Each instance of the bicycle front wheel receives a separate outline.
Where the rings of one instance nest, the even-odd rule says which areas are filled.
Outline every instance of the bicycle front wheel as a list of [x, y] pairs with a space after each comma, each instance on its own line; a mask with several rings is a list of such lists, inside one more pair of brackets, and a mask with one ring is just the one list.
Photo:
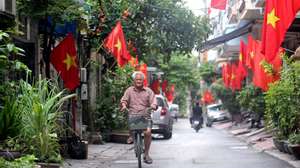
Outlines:
[[142, 138], [140, 133], [139, 132], [136, 136], [136, 144], [137, 142], [136, 147], [136, 153], [138, 160], [138, 167], [141, 168], [142, 168], [142, 157], [141, 159], [142, 155], [142, 151], [143, 149], [142, 142]]

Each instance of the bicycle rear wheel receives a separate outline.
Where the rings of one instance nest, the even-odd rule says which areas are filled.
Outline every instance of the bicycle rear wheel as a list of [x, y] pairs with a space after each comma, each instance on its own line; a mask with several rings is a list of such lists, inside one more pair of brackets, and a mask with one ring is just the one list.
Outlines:
[[136, 144], [137, 142], [136, 147], [136, 155], [138, 159], [138, 167], [141, 168], [142, 168], [142, 149], [143, 151], [142, 140], [141, 133], [137, 133], [136, 138]]

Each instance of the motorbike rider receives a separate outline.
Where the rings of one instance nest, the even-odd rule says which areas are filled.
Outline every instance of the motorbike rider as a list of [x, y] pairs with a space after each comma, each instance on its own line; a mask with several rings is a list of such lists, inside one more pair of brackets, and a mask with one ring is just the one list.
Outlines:
[[202, 114], [202, 107], [201, 107], [199, 102], [196, 102], [196, 105], [194, 106], [192, 112], [193, 110], [193, 116], [192, 114], [193, 118], [192, 116], [192, 121], [200, 121], [199, 123], [202, 128], [203, 119]]

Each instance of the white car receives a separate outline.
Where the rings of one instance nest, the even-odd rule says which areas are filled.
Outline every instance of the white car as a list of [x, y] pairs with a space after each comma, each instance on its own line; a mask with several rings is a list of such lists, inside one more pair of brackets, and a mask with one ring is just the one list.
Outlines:
[[219, 121], [229, 119], [229, 115], [227, 111], [223, 108], [222, 104], [211, 104], [213, 105], [208, 105], [207, 108], [207, 116], [210, 121]]
[[178, 104], [171, 104], [169, 107], [170, 110], [169, 110], [172, 117], [177, 121], [177, 119], [179, 115], [179, 108]]

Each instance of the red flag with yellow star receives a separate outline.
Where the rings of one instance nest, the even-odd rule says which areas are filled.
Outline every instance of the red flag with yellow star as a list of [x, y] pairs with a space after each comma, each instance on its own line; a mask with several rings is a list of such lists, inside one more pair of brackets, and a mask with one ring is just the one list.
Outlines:
[[78, 87], [80, 83], [79, 76], [79, 67], [78, 60], [76, 54], [75, 41], [71, 33], [69, 33], [63, 40], [59, 45], [54, 48], [50, 56], [50, 61], [60, 75], [64, 82], [64, 86], [70, 90], [72, 91]]
[[205, 90], [203, 95], [202, 98], [203, 102], [206, 104], [212, 104], [210, 103], [214, 102], [214, 98], [212, 94], [209, 90]]
[[145, 77], [144, 82], [144, 86], [148, 86], [148, 82], [147, 78], [148, 78], [147, 64], [143, 63], [141, 65], [140, 64], [138, 68], [137, 66], [137, 70], [141, 71], [144, 75]]
[[231, 65], [231, 73], [230, 86], [233, 91], [236, 90], [240, 90], [241, 88], [241, 86], [242, 82], [241, 77], [239, 73], [240, 73], [237, 65], [235, 63]]
[[127, 53], [129, 53], [127, 50], [126, 43], [123, 31], [122, 26], [120, 21], [118, 21], [116, 25], [108, 36], [104, 41], [104, 47], [108, 49], [110, 51], [117, 61], [118, 65], [121, 67], [123, 67], [131, 58], [130, 54]]
[[231, 71], [232, 67], [231, 69], [231, 64], [227, 63], [223, 65], [222, 70], [222, 75], [224, 86], [228, 88], [230, 87], [231, 75]]
[[243, 80], [247, 75], [247, 71], [244, 66], [245, 62], [246, 64], [247, 54], [247, 47], [243, 41], [241, 39], [240, 44], [240, 52], [239, 59], [238, 68], [237, 75], [239, 76], [239, 80]]
[[280, 72], [282, 64], [281, 58], [281, 54], [285, 51], [284, 50], [280, 48], [280, 52], [277, 53], [275, 58], [274, 59], [271, 63], [273, 67], [273, 73], [271, 73], [267, 72], [267, 71], [263, 65], [265, 60], [265, 58], [263, 54], [259, 52], [260, 50], [261, 44], [258, 40], [257, 42], [257, 50], [258, 50], [254, 58], [253, 78], [252, 80], [254, 85], [260, 88], [264, 91], [267, 91], [269, 87], [269, 84], [274, 82], [275, 81], [280, 79]]
[[265, 12], [262, 33], [262, 42], [261, 51], [265, 56], [267, 62], [271, 63], [274, 59], [276, 56], [280, 46], [284, 39], [286, 31], [290, 26], [294, 19], [297, 12], [300, 8], [300, 1], [298, 0], [266, 0]]
[[150, 86], [150, 87], [155, 94], [160, 94], [160, 83], [158, 79], [154, 80]]
[[250, 69], [253, 69], [254, 65], [253, 61], [256, 53], [256, 46], [257, 46], [256, 42], [257, 44], [256, 39], [255, 41], [251, 35], [249, 35], [248, 38], [247, 52], [246, 63], [245, 62], [246, 66]]

